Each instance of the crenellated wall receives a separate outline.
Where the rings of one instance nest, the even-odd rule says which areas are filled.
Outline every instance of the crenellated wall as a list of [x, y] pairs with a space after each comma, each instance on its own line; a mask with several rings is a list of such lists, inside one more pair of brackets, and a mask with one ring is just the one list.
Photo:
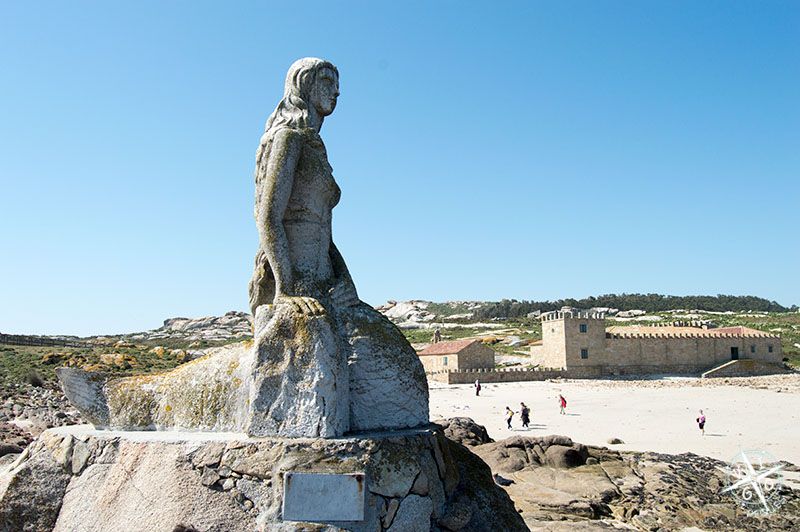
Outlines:
[[598, 372], [603, 375], [633, 375], [673, 373], [682, 374], [698, 373], [732, 360], [734, 348], [739, 359], [751, 359], [778, 365], [782, 364], [782, 352], [780, 336], [745, 328], [713, 329], [679, 326], [631, 328], [631, 332], [614, 330], [607, 332], [603, 314], [571, 312], [553, 312], [542, 316], [542, 345], [533, 346], [530, 351], [534, 363], [544, 367], [560, 368], [571, 372], [584, 368], [583, 373]]

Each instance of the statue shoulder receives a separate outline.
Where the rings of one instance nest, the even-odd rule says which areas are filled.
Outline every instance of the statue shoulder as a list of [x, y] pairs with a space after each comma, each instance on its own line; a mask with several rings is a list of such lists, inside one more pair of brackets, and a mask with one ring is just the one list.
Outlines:
[[261, 140], [261, 145], [264, 146], [270, 143], [299, 143], [304, 141], [306, 137], [306, 133], [303, 129], [299, 129], [286, 126], [282, 126], [265, 132]]
[[265, 131], [260, 140], [256, 155], [257, 174], [259, 167], [266, 164], [272, 153], [274, 148], [278, 146], [278, 153], [285, 153], [289, 150], [300, 150], [305, 141], [305, 136], [303, 130], [283, 126]]

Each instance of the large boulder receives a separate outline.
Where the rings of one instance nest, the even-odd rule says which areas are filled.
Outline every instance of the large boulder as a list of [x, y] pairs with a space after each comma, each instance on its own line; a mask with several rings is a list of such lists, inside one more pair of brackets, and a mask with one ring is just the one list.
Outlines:
[[494, 471], [502, 474], [515, 472], [530, 467], [535, 467], [546, 465], [558, 468], [568, 468], [583, 465], [589, 457], [589, 452], [585, 445], [574, 443], [570, 438], [562, 436], [527, 437], [515, 436], [503, 440], [474, 447], [473, 451], [481, 457]]
[[495, 442], [489, 436], [485, 426], [477, 424], [472, 418], [462, 417], [455, 417], [453, 418], [435, 420], [434, 423], [442, 427], [444, 433], [447, 438], [466, 446], [471, 447], [488, 443]]

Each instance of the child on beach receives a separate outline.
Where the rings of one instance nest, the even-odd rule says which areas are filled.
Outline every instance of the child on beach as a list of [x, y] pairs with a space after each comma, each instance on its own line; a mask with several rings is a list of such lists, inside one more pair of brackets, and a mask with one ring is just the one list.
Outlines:
[[477, 378], [474, 384], [475, 390], [475, 395], [478, 396], [480, 395], [481, 387], [481, 385], [478, 379]]
[[704, 427], [706, 422], [706, 418], [703, 412], [703, 410], [699, 410], [700, 415], [696, 420], [701, 431], [701, 433], [704, 437], [705, 432], [704, 431]]
[[560, 409], [560, 414], [564, 415], [565, 413], [565, 409], [567, 405], [567, 401], [560, 393], [558, 398]]
[[522, 425], [524, 428], [528, 428], [530, 420], [530, 409], [522, 402], [520, 403], [521, 407], [520, 415], [521, 417]]
[[508, 429], [512, 429], [512, 427], [511, 422], [514, 415], [514, 411], [513, 411], [507, 406], [506, 408], [505, 415], [507, 423]]

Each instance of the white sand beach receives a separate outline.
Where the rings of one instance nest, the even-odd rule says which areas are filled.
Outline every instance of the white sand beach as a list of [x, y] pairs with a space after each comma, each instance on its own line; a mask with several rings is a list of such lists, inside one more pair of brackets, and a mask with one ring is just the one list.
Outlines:
[[[673, 378], [647, 381], [586, 380], [483, 384], [480, 398], [476, 397], [472, 385], [447, 385], [431, 382], [431, 419], [460, 416], [469, 417], [486, 427], [491, 437], [497, 440], [513, 435], [565, 435], [580, 443], [605, 446], [615, 449], [675, 453], [690, 452], [728, 461], [743, 449], [760, 449], [770, 452], [777, 459], [800, 465], [800, 374], [742, 379], [710, 380]], [[507, 429], [503, 414], [506, 405], [519, 413], [521, 400], [532, 410], [529, 430], [523, 429], [518, 414], [513, 418], [511, 432]], [[706, 435], [702, 436], [695, 421], [701, 408], [707, 417]], [[557, 400], [558, 394], [563, 394], [568, 401], [567, 415], [560, 415]], [[608, 438], [618, 438], [626, 442], [621, 445], [608, 445]]]

